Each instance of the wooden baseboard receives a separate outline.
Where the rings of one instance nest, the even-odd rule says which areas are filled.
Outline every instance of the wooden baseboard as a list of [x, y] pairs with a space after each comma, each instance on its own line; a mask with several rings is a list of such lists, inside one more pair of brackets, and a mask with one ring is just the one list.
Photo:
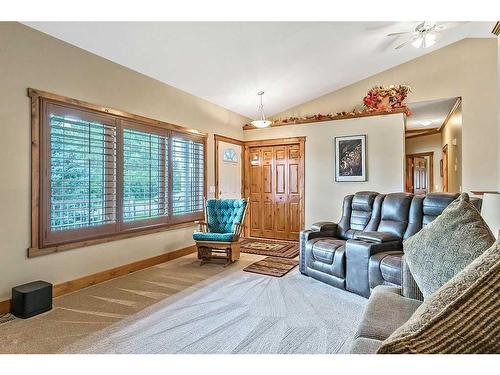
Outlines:
[[10, 312], [11, 301], [10, 299], [8, 300], [0, 301], [0, 315]]
[[[145, 259], [110, 269], [59, 284], [53, 286], [53, 296], [57, 297], [109, 280], [159, 264], [196, 252], [196, 247], [195, 245], [180, 249], [153, 257]], [[0, 314], [8, 313], [10, 309], [11, 300], [6, 300], [4, 301], [0, 301]]]

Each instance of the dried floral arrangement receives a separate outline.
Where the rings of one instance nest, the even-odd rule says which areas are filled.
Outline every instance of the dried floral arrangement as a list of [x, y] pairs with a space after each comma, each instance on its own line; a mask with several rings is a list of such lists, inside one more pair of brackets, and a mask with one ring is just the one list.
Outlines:
[[405, 110], [406, 115], [409, 116], [411, 113], [404, 101], [409, 93], [411, 92], [411, 88], [407, 85], [391, 85], [387, 87], [377, 86], [379, 87], [374, 87], [368, 91], [367, 95], [362, 100], [367, 111], [372, 112], [383, 111], [390, 112], [397, 108], [401, 108]]
[[411, 93], [411, 88], [407, 85], [391, 85], [387, 87], [380, 86], [374, 87], [368, 91], [367, 95], [363, 98], [364, 110], [358, 110], [354, 109], [349, 112], [339, 112], [323, 114], [319, 113], [302, 117], [290, 117], [283, 119], [274, 120], [272, 124], [288, 124], [303, 123], [319, 121], [326, 121], [339, 119], [359, 116], [365, 114], [390, 113], [397, 109], [401, 109], [407, 116], [411, 116], [411, 111], [404, 102], [409, 93]]

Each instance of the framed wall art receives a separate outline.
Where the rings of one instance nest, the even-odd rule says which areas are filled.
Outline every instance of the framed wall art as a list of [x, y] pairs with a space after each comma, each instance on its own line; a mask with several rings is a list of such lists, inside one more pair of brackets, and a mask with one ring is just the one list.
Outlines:
[[335, 182], [357, 182], [366, 181], [366, 135], [356, 135], [352, 136], [335, 137]]

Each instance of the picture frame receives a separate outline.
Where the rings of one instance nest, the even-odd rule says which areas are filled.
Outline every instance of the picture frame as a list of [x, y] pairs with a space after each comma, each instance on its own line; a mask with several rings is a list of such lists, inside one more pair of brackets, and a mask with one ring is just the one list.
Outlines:
[[334, 141], [335, 157], [335, 182], [363, 182], [367, 181], [366, 164], [366, 135], [353, 135], [351, 136], [347, 136], [335, 137]]

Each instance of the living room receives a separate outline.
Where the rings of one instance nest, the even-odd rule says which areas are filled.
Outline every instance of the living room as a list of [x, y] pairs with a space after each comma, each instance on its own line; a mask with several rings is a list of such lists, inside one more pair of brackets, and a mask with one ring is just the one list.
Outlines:
[[367, 19], [320, 19], [243, 18], [228, 11], [226, 19], [182, 15], [178, 20], [124, 14], [115, 22], [86, 15], [78, 21], [61, 9], [57, 17], [12, 12], [0, 24], [0, 63], [2, 74], [0, 116], [3, 129], [0, 164], [5, 177], [1, 185], [0, 352], [4, 354], [221, 354], [244, 358], [240, 354], [323, 354], [325, 366], [334, 358], [376, 358], [375, 354], [405, 353], [438, 354], [499, 354], [500, 348], [498, 303], [500, 198], [500, 21], [489, 21], [493, 6], [487, 12], [478, 16], [433, 14], [433, 18], [453, 21], [411, 21], [398, 14]]

